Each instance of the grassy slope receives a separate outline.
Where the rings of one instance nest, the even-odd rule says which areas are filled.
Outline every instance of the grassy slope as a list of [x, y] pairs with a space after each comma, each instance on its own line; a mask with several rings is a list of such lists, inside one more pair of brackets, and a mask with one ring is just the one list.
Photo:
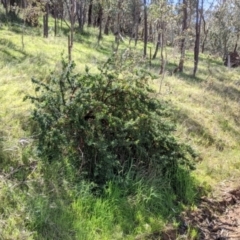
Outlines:
[[213, 56], [200, 55], [199, 71], [196, 79], [191, 78], [193, 62], [193, 56], [189, 54], [190, 59], [186, 63], [186, 69], [184, 74], [176, 77], [166, 77], [164, 86], [162, 90], [163, 98], [171, 101], [176, 108], [176, 113], [174, 117], [178, 124], [178, 136], [196, 148], [200, 154], [200, 161], [194, 174], [203, 183], [208, 184], [214, 187], [222, 181], [230, 180], [236, 184], [240, 175], [239, 161], [240, 151], [239, 147], [240, 145], [240, 94], [239, 69], [228, 69], [222, 65], [221, 59]]
[[[113, 190], [107, 193], [110, 197], [106, 199], [94, 199], [88, 196], [88, 191], [80, 193], [86, 197], [77, 199], [66, 209], [64, 201], [60, 198], [54, 202], [49, 196], [51, 191], [60, 196], [59, 190], [65, 193], [66, 199], [75, 194], [74, 190], [69, 188], [69, 183], [55, 178], [58, 173], [51, 172], [48, 176], [50, 182], [43, 182], [41, 169], [30, 156], [27, 148], [22, 147], [19, 141], [23, 138], [29, 139], [26, 131], [29, 125], [29, 112], [31, 105], [27, 102], [22, 101], [24, 95], [33, 90], [30, 80], [32, 76], [46, 78], [50, 71], [59, 67], [62, 52], [66, 57], [67, 47], [67, 40], [65, 36], [42, 38], [34, 31], [27, 29], [24, 38], [24, 48], [22, 48], [22, 38], [18, 28], [1, 26], [0, 31], [0, 98], [1, 102], [0, 115], [0, 131], [2, 139], [2, 146], [0, 140], [0, 155], [1, 165], [0, 200], [2, 204], [0, 222], [0, 238], [11, 239], [47, 239], [73, 239], [73, 233], [82, 239], [133, 239], [136, 235], [146, 232], [153, 232], [160, 229], [164, 224], [163, 218], [169, 215], [168, 211], [164, 213], [163, 209], [171, 207], [172, 199], [163, 200], [156, 210], [159, 214], [147, 212], [144, 202], [150, 204], [146, 198], [152, 194], [153, 189], [145, 189], [140, 183], [134, 199], [120, 199], [121, 190]], [[239, 69], [228, 70], [221, 65], [221, 60], [213, 57], [209, 58], [202, 54], [197, 79], [191, 79], [192, 61], [193, 56], [189, 53], [184, 74], [171, 76], [170, 72], [164, 77], [160, 97], [171, 102], [175, 110], [174, 119], [177, 123], [177, 130], [176, 134], [180, 139], [193, 145], [200, 153], [199, 162], [196, 170], [193, 174], [203, 186], [215, 187], [217, 183], [229, 180], [235, 181], [240, 177], [239, 148], [240, 141], [239, 128], [240, 110], [239, 106], [240, 96], [240, 90]], [[98, 47], [97, 42], [97, 32], [91, 29], [91, 33], [84, 36], [77, 36], [78, 40], [74, 43], [73, 58], [76, 62], [79, 70], [84, 69], [86, 64], [96, 71], [96, 64], [105, 61], [111, 52], [111, 47], [114, 40], [112, 36], [105, 37]], [[170, 70], [177, 61], [177, 54], [170, 49], [168, 56]], [[158, 72], [158, 59], [153, 63], [152, 70]], [[159, 89], [160, 79], [156, 79], [154, 83]], [[21, 190], [28, 187], [28, 194], [23, 194]], [[20, 166], [31, 166], [23, 171]], [[121, 48], [125, 49], [126, 45], [122, 44]], [[114, 220], [118, 216], [117, 225]], [[89, 209], [86, 211], [86, 203]], [[38, 235], [37, 231], [43, 234]], [[58, 225], [54, 225], [57, 221]]]

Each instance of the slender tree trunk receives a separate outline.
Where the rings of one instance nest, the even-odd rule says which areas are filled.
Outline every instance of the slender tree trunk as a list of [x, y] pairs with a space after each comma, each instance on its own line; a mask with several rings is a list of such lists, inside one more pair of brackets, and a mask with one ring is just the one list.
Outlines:
[[79, 27], [79, 31], [81, 32], [83, 31], [84, 23], [84, 7], [82, 2], [77, 2], [77, 18]]
[[72, 43], [71, 38], [71, 37], [69, 34], [68, 39], [68, 55], [69, 63], [72, 59], [72, 46], [71, 41]]
[[[161, 42], [161, 56], [159, 57], [161, 57], [160, 61], [161, 59], [160, 70], [160, 74], [163, 74], [165, 70], [166, 60], [166, 55], [164, 59], [164, 55], [165, 39], [166, 25], [163, 19], [163, 16], [161, 16], [161, 32], [160, 34], [161, 38], [160, 36]], [[166, 54], [166, 51], [165, 52]]]
[[88, 27], [91, 26], [92, 26], [92, 12], [93, 4], [93, 0], [90, 0], [89, 6], [88, 9]]
[[[194, 56], [194, 65], [193, 74], [194, 78], [196, 76], [197, 68], [198, 68], [199, 56], [200, 39], [201, 22], [201, 18], [199, 18], [199, 0], [197, 0], [196, 3], [196, 23], [195, 27], [196, 35], [195, 39]], [[202, 5], [201, 9], [203, 9], [203, 0], [202, 1], [201, 7]]]
[[109, 14], [108, 14], [106, 22], [104, 29], [104, 33], [105, 35], [109, 35], [109, 29], [110, 19], [111, 19]]
[[23, 21], [24, 21], [22, 25], [22, 35], [21, 39], [22, 45], [22, 51], [23, 51], [25, 46], [24, 41], [24, 34], [25, 26], [26, 18], [24, 17]]
[[118, 46], [119, 45], [120, 31], [120, 12], [121, 4], [121, 0], [118, 0], [118, 7], [117, 11], [118, 9], [117, 18], [115, 29], [114, 36], [115, 34], [115, 42]]
[[160, 66], [160, 70], [159, 74], [163, 74], [164, 68], [165, 63], [163, 62], [165, 62], [163, 54], [163, 49], [164, 51], [163, 47], [165, 46], [163, 46], [164, 36], [163, 30], [162, 28], [161, 39], [162, 44], [161, 47], [161, 52], [160, 56], [161, 60], [160, 58], [161, 63]]
[[72, 59], [73, 40], [74, 32], [75, 15], [76, 9], [76, 0], [70, 0], [69, 4], [67, 1], [68, 0], [65, 0], [65, 3], [67, 7], [68, 15], [69, 13], [70, 22], [70, 26], [68, 25], [70, 29], [70, 33], [68, 37], [68, 49], [69, 61], [73, 60]]
[[138, 39], [139, 29], [139, 21], [137, 21], [135, 29], [135, 46], [137, 46]]
[[136, 0], [135, 4], [134, 19], [135, 19], [134, 30], [135, 43], [135, 47], [137, 46], [139, 31], [139, 25], [141, 22], [140, 11], [139, 4]]
[[136, 0], [133, 0], [134, 6], [134, 12], [132, 16], [133, 22], [131, 30], [131, 35], [129, 40], [129, 44], [130, 46], [131, 42], [135, 35], [135, 26], [137, 17], [136, 14], [136, 8], [137, 10], [136, 5]]
[[84, 4], [83, 13], [82, 20], [82, 22], [83, 28], [86, 23], [87, 9], [86, 4]]
[[57, 4], [56, 3], [52, 3], [54, 4], [53, 8], [54, 6], [54, 35], [57, 36], [58, 26], [58, 18], [57, 14], [58, 14], [57, 8]]
[[187, 21], [188, 17], [187, 6], [187, 0], [183, 0], [183, 13], [182, 30], [182, 37], [180, 45], [180, 53], [181, 55], [179, 63], [178, 70], [179, 72], [183, 72], [184, 65], [185, 53], [185, 43], [186, 39], [185, 35], [187, 28]]
[[205, 49], [205, 44], [207, 40], [208, 34], [208, 30], [207, 30], [204, 37], [201, 48], [201, 52], [204, 53]]
[[[129, 42], [129, 46], [130, 45], [132, 40], [134, 37], [134, 29], [136, 21], [135, 9], [134, 11], [133, 18], [133, 22], [132, 26], [131, 31]], [[135, 4], [135, 1], [134, 2]]]
[[3, 0], [2, 2], [5, 9], [6, 14], [7, 16], [9, 12], [8, 1], [9, 0]]
[[234, 52], [235, 54], [237, 51], [238, 44], [239, 38], [239, 33], [237, 33], [237, 38], [235, 43]]
[[49, 6], [48, 1], [45, 6], [45, 14], [43, 16], [43, 34], [44, 38], [48, 38], [48, 33], [49, 29], [48, 24], [49, 8]]
[[147, 47], [148, 35], [147, 16], [147, 7], [146, 0], [144, 0], [144, 52], [143, 56], [146, 57], [147, 55]]
[[152, 22], [150, 22], [149, 27], [148, 37], [148, 41], [153, 42], [153, 31]]
[[99, 3], [99, 14], [98, 12], [99, 16], [98, 17], [99, 21], [98, 19], [99, 23], [99, 30], [98, 39], [98, 43], [99, 45], [101, 38], [102, 40], [102, 23], [103, 9], [102, 5]]
[[71, 0], [70, 3], [69, 13], [70, 19], [70, 38], [71, 50], [73, 46], [74, 27], [75, 21], [75, 16], [76, 4], [76, 0]]
[[208, 32], [208, 30], [206, 26], [206, 22], [204, 16], [203, 11], [201, 11], [200, 15], [201, 13], [201, 18], [203, 25], [203, 30], [204, 36], [201, 47], [201, 52], [204, 53], [205, 49], [205, 44], [207, 40]]
[[152, 58], [152, 59], [156, 59], [160, 44], [161, 44], [161, 33], [158, 33], [158, 38], [155, 50], [154, 54]]
[[22, 5], [21, 3], [22, 8], [26, 8], [27, 6], [26, 0], [22, 0]]

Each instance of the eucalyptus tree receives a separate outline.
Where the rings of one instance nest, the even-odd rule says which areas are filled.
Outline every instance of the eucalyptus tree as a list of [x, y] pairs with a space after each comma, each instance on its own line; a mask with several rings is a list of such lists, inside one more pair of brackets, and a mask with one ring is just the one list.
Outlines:
[[234, 27], [235, 41], [234, 52], [236, 52], [238, 47], [238, 43], [240, 34], [240, 2], [236, 0], [234, 0], [234, 19], [233, 23]]
[[181, 9], [182, 20], [182, 24], [180, 40], [180, 58], [178, 66], [174, 71], [175, 72], [180, 71], [178, 72], [183, 72], [185, 56], [186, 44], [186, 37], [188, 26], [188, 16], [189, 16], [188, 12], [188, 8], [189, 4], [188, 5], [188, 0], [182, 0]]
[[147, 50], [148, 34], [148, 29], [147, 16], [148, 18], [147, 9], [147, 2], [148, 1], [144, 0], [144, 54], [143, 54], [145, 58], [147, 54]]
[[51, 15], [54, 19], [54, 35], [56, 36], [58, 31], [59, 25], [59, 20], [61, 21], [61, 25], [62, 27], [62, 23], [64, 15], [64, 0], [50, 0], [50, 11]]
[[212, 18], [208, 21], [211, 21], [211, 27], [209, 28], [209, 32], [210, 48], [212, 52], [218, 53], [223, 56], [227, 55], [228, 52], [235, 47], [236, 41], [238, 37], [240, 28], [240, 16], [239, 14], [240, 8], [237, 0], [229, 0], [225, 2], [220, 1], [215, 7], [215, 8], [212, 12]]
[[105, 35], [109, 35], [109, 31], [110, 23], [113, 18], [112, 13], [112, 6], [111, 1], [106, 1], [106, 7], [104, 8], [105, 12], [105, 17], [106, 17], [104, 29], [104, 33]]
[[76, 14], [78, 23], [78, 27], [80, 32], [83, 32], [83, 29], [86, 21], [87, 13], [87, 9], [88, 3], [87, 5], [87, 0], [77, 0], [76, 5]]
[[[194, 78], [196, 76], [197, 68], [198, 68], [199, 56], [200, 39], [201, 25], [201, 18], [199, 12], [202, 11], [203, 7], [203, 0], [197, 0], [196, 1], [196, 13], [195, 22], [196, 20], [195, 27], [195, 38], [194, 55], [194, 65], [193, 74]], [[201, 1], [201, 3], [199, 2]], [[199, 5], [201, 4], [201, 6]]]
[[131, 29], [130, 38], [130, 43], [133, 38], [134, 38], [135, 42], [135, 46], [137, 45], [139, 32], [139, 26], [141, 22], [141, 15], [142, 9], [141, 11], [142, 5], [142, 0], [131, 0], [133, 1], [129, 1], [128, 10], [129, 8], [130, 16]]
[[98, 40], [98, 45], [99, 43], [102, 38], [102, 26], [103, 22], [102, 24], [103, 20], [103, 1], [98, 1], [98, 5], [97, 3], [98, 9], [98, 25], [99, 29]]
[[42, 2], [43, 6], [43, 12], [44, 10], [43, 19], [43, 37], [48, 38], [49, 25], [48, 24], [49, 15], [50, 1], [48, 0], [46, 0]]
[[209, 30], [208, 27], [209, 26], [205, 18], [204, 12], [202, 8], [202, 12], [201, 10], [200, 13], [199, 12], [202, 22], [202, 27], [203, 37], [201, 45], [201, 52], [204, 53], [205, 49], [205, 43], [206, 45]]
[[160, 47], [160, 74], [162, 74], [164, 70], [164, 67], [166, 63], [166, 50], [164, 55], [164, 50], [166, 47], [168, 38], [169, 39], [171, 39], [172, 32], [171, 25], [174, 25], [175, 23], [176, 18], [175, 17], [174, 8], [172, 4], [169, 4], [167, 0], [156, 0], [151, 2], [150, 9], [150, 14], [149, 14], [153, 19], [154, 24], [153, 25], [154, 38], [156, 43], [155, 51], [153, 55], [153, 59], [155, 59], [157, 55], [159, 47]]

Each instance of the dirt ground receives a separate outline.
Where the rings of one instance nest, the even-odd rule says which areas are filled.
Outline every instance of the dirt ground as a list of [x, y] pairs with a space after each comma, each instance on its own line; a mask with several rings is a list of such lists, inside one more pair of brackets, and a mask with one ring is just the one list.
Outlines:
[[[228, 182], [220, 184], [217, 190], [212, 197], [203, 197], [200, 202], [199, 206], [194, 210], [189, 210], [182, 213], [179, 219], [180, 224], [177, 230], [173, 228], [170, 225], [162, 234], [156, 233], [139, 237], [136, 238], [136, 240], [204, 240], [240, 240], [240, 187], [236, 187], [236, 184], [232, 184]], [[193, 228], [196, 234], [197, 233], [194, 237], [191, 231]]]
[[[161, 237], [154, 239], [171, 240], [178, 240], [182, 239], [195, 240], [240, 240], [240, 187], [233, 188], [230, 184], [222, 184], [219, 189], [217, 195], [212, 197], [203, 197], [200, 204], [196, 210], [188, 211], [184, 212], [181, 217], [181, 223], [178, 230], [169, 229], [169, 230], [163, 233]], [[194, 237], [189, 234], [189, 229], [194, 229], [198, 232], [197, 237]]]
[[196, 239], [217, 240], [233, 240], [240, 239], [240, 189], [236, 189], [224, 193], [221, 200], [216, 200], [205, 198], [203, 198], [201, 203], [196, 211], [191, 211], [183, 213], [182, 220], [183, 218], [183, 223], [186, 227], [190, 226], [196, 229], [199, 233]]

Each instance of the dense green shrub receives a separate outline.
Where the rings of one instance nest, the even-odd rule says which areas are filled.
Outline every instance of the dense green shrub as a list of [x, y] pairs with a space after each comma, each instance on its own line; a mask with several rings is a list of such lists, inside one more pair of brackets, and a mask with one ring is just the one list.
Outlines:
[[178, 163], [187, 164], [192, 156], [191, 149], [178, 143], [172, 134], [174, 127], [167, 121], [168, 111], [167, 104], [156, 99], [154, 92], [149, 85], [151, 78], [147, 73], [134, 69], [129, 60], [125, 59], [125, 64], [120, 64], [112, 58], [95, 74], [91, 74], [87, 67], [84, 73], [74, 73], [74, 63], [67, 64], [63, 60], [63, 68], [60, 74], [54, 73], [49, 77], [48, 82], [39, 81], [35, 79], [31, 80], [36, 86], [36, 96], [28, 96], [34, 103], [33, 119], [37, 122], [39, 127], [38, 140], [38, 152], [42, 159], [49, 161], [60, 161], [65, 158], [69, 159], [73, 167], [78, 170], [80, 176], [101, 184], [114, 177], [123, 175], [127, 172], [135, 173], [139, 172], [147, 174], [155, 170], [162, 174], [172, 174], [176, 172]]

